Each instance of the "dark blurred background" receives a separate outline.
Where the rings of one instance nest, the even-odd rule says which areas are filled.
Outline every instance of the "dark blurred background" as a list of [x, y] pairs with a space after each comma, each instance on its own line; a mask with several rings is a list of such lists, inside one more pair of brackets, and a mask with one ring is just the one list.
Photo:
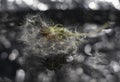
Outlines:
[[[117, 38], [116, 43], [116, 45], [114, 40], [113, 42], [110, 40], [113, 43], [109, 43], [109, 40], [110, 39], [100, 41], [104, 43], [98, 44], [96, 42], [96, 45], [106, 44], [105, 49], [107, 49], [111, 51], [113, 50], [113, 52], [111, 52], [110, 59], [107, 57], [105, 62], [109, 60], [110, 63], [106, 65], [105, 71], [107, 71], [106, 75], [110, 75], [103, 78], [99, 77], [99, 75], [98, 76], [97, 81], [94, 77], [96, 76], [91, 76], [93, 70], [93, 74], [99, 74], [101, 74], [97, 72], [101, 70], [102, 69], [98, 69], [94, 70], [94, 66], [88, 66], [91, 65], [90, 63], [86, 63], [87, 67], [83, 66], [82, 70], [89, 70], [92, 72], [91, 73], [87, 73], [90, 71], [84, 71], [87, 72], [80, 77], [84, 80], [80, 82], [88, 82], [90, 79], [90, 82], [120, 82], [120, 73], [119, 75], [120, 67], [120, 61], [118, 57], [120, 53], [119, 50], [119, 35], [120, 9], [120, 0], [0, 0], [0, 82], [23, 82], [25, 74], [25, 73], [20, 65], [22, 61], [21, 57], [20, 59], [21, 54], [20, 47], [22, 46], [18, 46], [19, 44], [16, 39], [18, 31], [20, 31], [15, 27], [20, 26], [24, 23], [25, 17], [28, 14], [34, 13], [39, 13], [43, 15], [47, 18], [55, 22], [56, 23], [66, 25], [68, 26], [79, 27], [84, 30], [85, 29], [89, 28], [93, 29], [98, 27], [98, 26], [103, 24], [107, 22], [110, 22], [114, 24], [114, 25], [110, 27], [116, 27], [115, 31], [113, 28], [113, 32], [117, 32], [116, 36]], [[82, 55], [83, 58], [87, 57], [86, 58], [86, 62], [92, 60], [92, 64], [97, 61], [98, 60], [93, 61], [95, 59], [92, 59], [86, 56]], [[94, 48], [87, 44], [87, 48], [89, 52], [89, 49]], [[110, 65], [111, 69], [109, 70], [108, 68]], [[86, 49], [85, 51], [83, 50], [86, 55]], [[80, 81], [72, 81], [74, 82], [78, 82]], [[106, 39], [106, 37], [101, 38]], [[89, 44], [94, 44], [94, 41], [93, 43]], [[113, 54], [117, 54], [117, 56], [115, 55]], [[43, 82], [47, 82], [49, 81], [45, 81]], [[118, 58], [118, 61], [114, 61], [117, 60]], [[112, 80], [109, 79], [113, 78], [112, 79]], [[100, 47], [101, 48], [104, 46]], [[89, 68], [91, 69], [86, 69]]]

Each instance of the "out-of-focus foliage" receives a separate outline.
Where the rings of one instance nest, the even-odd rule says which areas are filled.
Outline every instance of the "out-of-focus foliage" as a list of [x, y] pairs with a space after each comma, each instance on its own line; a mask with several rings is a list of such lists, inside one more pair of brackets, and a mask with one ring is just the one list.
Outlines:
[[44, 11], [54, 9], [61, 10], [65, 10], [78, 9], [85, 8], [83, 9], [98, 10], [110, 10], [114, 9], [119, 11], [120, 9], [120, 1], [118, 0], [0, 0], [0, 11], [6, 11], [7, 9], [7, 11], [26, 10], [24, 9], [28, 10], [30, 9]]

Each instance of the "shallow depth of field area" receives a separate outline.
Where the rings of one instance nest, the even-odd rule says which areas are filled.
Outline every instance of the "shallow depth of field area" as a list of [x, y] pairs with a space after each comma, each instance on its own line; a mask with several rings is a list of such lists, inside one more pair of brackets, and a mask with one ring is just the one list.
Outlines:
[[0, 13], [0, 82], [119, 82], [120, 80], [120, 26], [119, 22], [120, 20], [119, 16], [120, 12], [120, 0], [111, 1], [105, 0], [104, 1], [100, 0], [96, 1], [97, 0], [69, 0], [71, 1], [65, 0], [52, 0], [48, 1], [44, 0], [38, 1], [40, 0], [29, 0], [31, 1], [25, 0], [1, 0]]

